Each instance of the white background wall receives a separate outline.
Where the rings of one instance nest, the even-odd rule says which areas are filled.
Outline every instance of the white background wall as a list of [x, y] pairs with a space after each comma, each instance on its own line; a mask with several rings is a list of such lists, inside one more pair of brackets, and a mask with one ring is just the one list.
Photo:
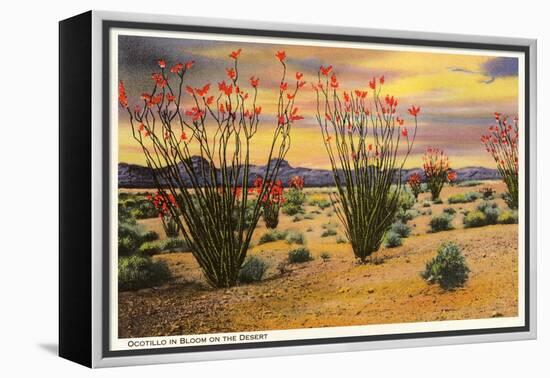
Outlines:
[[[0, 103], [0, 236], [0, 375], [4, 377], [37, 376], [76, 377], [86, 376], [115, 377], [125, 376], [140, 377], [234, 377], [346, 377], [429, 377], [433, 376], [452, 377], [478, 376], [491, 377], [548, 376], [549, 369], [550, 332], [547, 294], [550, 281], [544, 252], [548, 244], [542, 235], [549, 224], [541, 218], [549, 209], [544, 197], [549, 191], [547, 168], [550, 158], [548, 123], [548, 76], [544, 70], [549, 62], [546, 45], [550, 37], [547, 4], [543, 1], [428, 1], [394, 0], [377, 2], [342, 0], [333, 2], [284, 0], [267, 1], [253, 0], [147, 1], [143, 0], [95, 1], [38, 1], [8, 0], [3, 2], [1, 14]], [[57, 21], [89, 9], [97, 9], [261, 20], [423, 31], [538, 38], [539, 42], [538, 78], [539, 138], [539, 317], [539, 339], [535, 341], [393, 350], [204, 363], [108, 369], [93, 372], [55, 356], [57, 340], [57, 238], [58, 176], [57, 161], [58, 139], [57, 124], [58, 62]]]

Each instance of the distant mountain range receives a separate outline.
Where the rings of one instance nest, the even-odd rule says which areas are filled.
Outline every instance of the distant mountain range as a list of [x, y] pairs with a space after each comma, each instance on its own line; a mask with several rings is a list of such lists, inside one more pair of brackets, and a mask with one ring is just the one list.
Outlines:
[[[333, 186], [334, 184], [332, 173], [330, 170], [305, 168], [301, 167], [292, 167], [285, 159], [281, 163], [278, 176], [285, 184], [294, 176], [303, 176], [306, 187], [320, 187]], [[151, 168], [133, 164], [121, 163], [118, 166], [118, 183], [120, 188], [154, 188], [155, 185]], [[490, 180], [499, 179], [500, 175], [496, 169], [492, 169], [481, 167], [467, 167], [456, 169], [457, 181], [474, 180]], [[250, 172], [249, 177], [250, 182], [258, 176], [263, 176], [265, 172], [265, 166], [254, 165], [250, 165]], [[403, 169], [403, 179], [405, 180], [414, 173], [419, 173], [424, 179], [423, 170], [419, 168]], [[180, 165], [179, 169], [186, 185], [190, 186], [191, 182], [184, 170]], [[201, 158], [197, 156], [192, 158], [194, 167], [198, 168], [201, 162]]]

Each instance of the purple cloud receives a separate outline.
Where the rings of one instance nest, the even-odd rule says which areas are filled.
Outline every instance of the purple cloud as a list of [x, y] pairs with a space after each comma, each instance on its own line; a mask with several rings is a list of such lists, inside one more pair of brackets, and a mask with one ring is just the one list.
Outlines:
[[448, 69], [452, 72], [457, 72], [469, 74], [482, 74], [488, 77], [488, 79], [480, 81], [485, 84], [492, 84], [497, 78], [514, 76], [518, 75], [518, 58], [503, 57], [499, 57], [490, 59], [482, 65], [480, 71], [474, 71], [458, 67], [452, 67]]

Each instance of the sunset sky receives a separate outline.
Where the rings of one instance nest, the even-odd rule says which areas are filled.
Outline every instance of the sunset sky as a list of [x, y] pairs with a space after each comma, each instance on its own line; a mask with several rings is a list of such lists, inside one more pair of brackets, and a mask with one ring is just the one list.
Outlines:
[[[243, 88], [249, 88], [248, 78], [253, 75], [260, 78], [258, 101], [262, 106], [261, 122], [251, 152], [253, 163], [265, 164], [266, 148], [276, 121], [275, 112], [281, 65], [274, 55], [277, 50], [286, 50], [289, 73], [293, 77], [296, 71], [302, 72], [308, 84], [297, 98], [296, 105], [305, 119], [295, 123], [292, 130], [292, 147], [286, 158], [293, 166], [325, 168], [329, 165], [319, 128], [314, 117], [315, 94], [308, 83], [316, 79], [319, 66], [333, 65], [343, 90], [367, 89], [370, 77], [384, 75], [386, 80], [382, 93], [396, 96], [399, 100], [401, 116], [408, 122], [412, 121], [405, 110], [413, 104], [421, 107], [417, 140], [406, 167], [421, 167], [421, 156], [428, 146], [443, 148], [449, 155], [452, 167], [479, 166], [494, 167], [493, 162], [480, 143], [479, 137], [494, 120], [493, 113], [497, 111], [515, 116], [518, 111], [518, 62], [516, 58], [424, 52], [398, 51], [276, 44], [129, 36], [119, 36], [118, 51], [119, 66], [118, 77], [125, 82], [130, 104], [137, 104], [141, 93], [152, 90], [151, 74], [159, 70], [155, 60], [165, 58], [168, 66], [190, 60], [197, 62], [188, 73], [186, 84], [196, 87], [212, 82], [212, 89], [217, 91], [216, 83], [226, 79], [225, 69], [233, 64], [227, 54], [242, 47], [239, 63], [239, 70]], [[137, 144], [131, 137], [127, 113], [120, 111], [119, 116], [119, 162], [144, 164], [144, 157]]]

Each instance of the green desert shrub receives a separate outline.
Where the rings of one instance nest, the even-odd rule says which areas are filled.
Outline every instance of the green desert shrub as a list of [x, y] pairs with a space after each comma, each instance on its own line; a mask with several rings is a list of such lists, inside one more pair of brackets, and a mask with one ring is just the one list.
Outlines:
[[143, 255], [151, 256], [160, 253], [162, 250], [162, 243], [157, 241], [152, 241], [148, 242], [145, 242], [139, 246], [139, 253]]
[[291, 250], [288, 254], [288, 259], [289, 263], [304, 263], [312, 260], [313, 258], [308, 248], [302, 247]]
[[258, 244], [263, 244], [280, 240], [284, 240], [286, 237], [287, 233], [283, 231], [275, 230], [269, 230], [263, 234], [260, 238], [258, 242]]
[[282, 211], [285, 215], [292, 216], [298, 214], [300, 214], [304, 212], [304, 210], [301, 205], [297, 205], [292, 203], [285, 203], [282, 207]]
[[171, 278], [171, 273], [166, 263], [162, 261], [153, 261], [149, 256], [142, 256], [135, 255], [120, 257], [118, 263], [118, 285], [120, 290], [133, 290], [157, 286], [166, 282]]
[[502, 224], [517, 224], [518, 222], [518, 215], [517, 211], [511, 210], [502, 211], [497, 220], [497, 223]]
[[312, 199], [309, 203], [310, 206], [317, 206], [321, 209], [323, 210], [331, 206], [331, 201], [326, 199]]
[[477, 207], [477, 210], [482, 212], [485, 214], [486, 220], [486, 224], [496, 224], [498, 220], [498, 218], [500, 214], [500, 210], [495, 202], [482, 201]]
[[320, 258], [324, 261], [322, 262], [328, 262], [326, 261], [330, 260], [331, 256], [328, 252], [323, 252], [320, 254]]
[[152, 202], [146, 199], [143, 199], [139, 201], [137, 208], [139, 214], [140, 215], [135, 217], [138, 219], [154, 218], [158, 216], [158, 210], [157, 210]]
[[406, 189], [402, 189], [399, 194], [398, 199], [398, 209], [401, 210], [406, 211], [412, 208], [414, 205], [416, 201], [414, 196], [411, 192]]
[[479, 192], [484, 200], [494, 199], [495, 190], [489, 187], [485, 187], [479, 190]]
[[400, 235], [399, 234], [392, 231], [390, 231], [386, 233], [385, 242], [385, 244], [384, 244], [386, 248], [394, 248], [402, 245], [402, 240]]
[[142, 234], [141, 238], [143, 242], [149, 242], [154, 241], [159, 239], [159, 234], [156, 232], [152, 230], [148, 231], [147, 231]]
[[413, 209], [410, 209], [405, 211], [401, 210], [400, 209], [396, 215], [396, 220], [397, 220], [403, 223], [406, 223], [411, 220], [420, 215], [418, 211]]
[[294, 216], [292, 220], [294, 222], [299, 222], [303, 220], [304, 220], [304, 216], [302, 214], [298, 214]]
[[305, 240], [304, 236], [301, 232], [295, 231], [289, 231], [286, 236], [285, 239], [287, 243], [292, 244], [305, 244]]
[[257, 282], [261, 281], [266, 271], [267, 271], [268, 265], [264, 260], [258, 257], [254, 256], [249, 256], [245, 261], [239, 272], [239, 281], [242, 283], [248, 283]]
[[411, 231], [410, 227], [400, 222], [395, 222], [397, 223], [392, 224], [391, 229], [392, 232], [398, 234], [401, 238], [406, 238], [410, 235]]
[[438, 283], [443, 289], [447, 290], [462, 286], [464, 285], [467, 280], [470, 271], [467, 265], [464, 257], [459, 246], [452, 242], [443, 243], [438, 249], [436, 257], [427, 263], [425, 269], [421, 275], [428, 283]]
[[343, 244], [347, 243], [347, 239], [341, 236], [337, 236], [336, 239], [336, 243], [339, 244]]
[[484, 212], [477, 210], [473, 211], [471, 211], [466, 214], [463, 221], [465, 228], [468, 228], [481, 227], [487, 224], [487, 218]]
[[456, 214], [456, 210], [454, 208], [448, 207], [443, 209], [443, 212], [447, 214], [452, 215]]
[[452, 224], [453, 217], [448, 214], [444, 213], [442, 214], [433, 216], [430, 221], [431, 232], [438, 232], [450, 230], [454, 228]]
[[147, 255], [151, 256], [152, 255], [164, 252], [180, 252], [189, 251], [188, 245], [184, 239], [170, 238], [169, 239], [152, 241], [148, 242], [144, 242], [139, 248], [140, 254]]
[[333, 228], [327, 228], [322, 232], [321, 237], [326, 237], [333, 236], [337, 235], [337, 231]]
[[306, 197], [305, 193], [301, 190], [294, 188], [292, 188], [286, 192], [284, 196], [285, 202], [282, 207], [282, 212], [287, 215], [292, 216], [304, 212], [303, 205], [305, 203]]
[[427, 200], [424, 200], [422, 204], [422, 207], [426, 208], [431, 206], [431, 202]]
[[174, 238], [169, 238], [161, 242], [161, 250], [164, 252], [180, 252], [189, 251], [190, 249], [187, 243], [184, 239]]
[[123, 222], [119, 222], [118, 227], [118, 254], [121, 256], [129, 255], [137, 251], [139, 247], [142, 243], [142, 234], [140, 228], [135, 224]]
[[465, 203], [473, 202], [482, 196], [479, 193], [475, 192], [467, 192], [465, 193], [461, 193], [452, 195], [448, 197], [448, 203], [450, 204]]

